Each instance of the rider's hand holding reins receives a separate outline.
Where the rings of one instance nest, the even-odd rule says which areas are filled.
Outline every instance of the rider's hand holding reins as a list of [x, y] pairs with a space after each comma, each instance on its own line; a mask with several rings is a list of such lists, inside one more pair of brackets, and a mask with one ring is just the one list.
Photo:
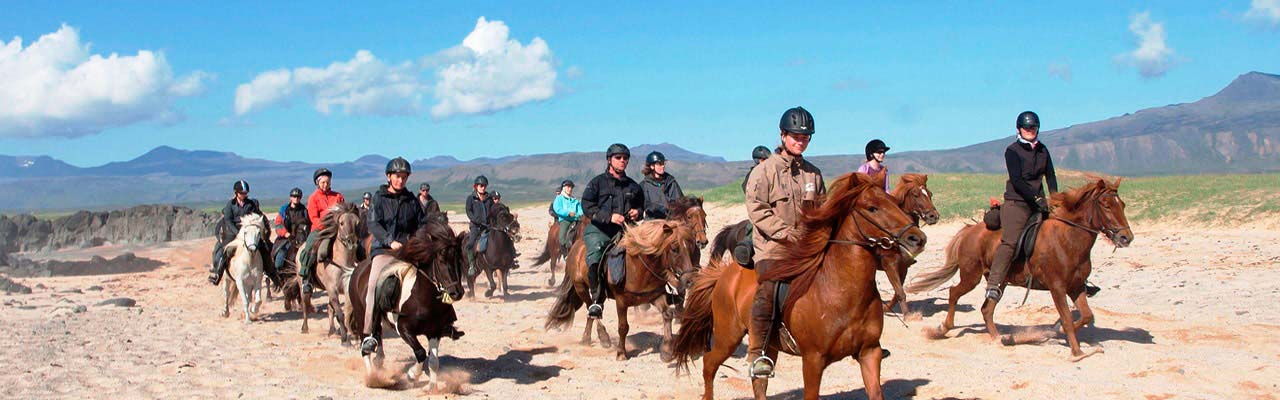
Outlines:
[[393, 250], [398, 250], [402, 247], [402, 243], [398, 241], [394, 241], [390, 244], [390, 248]]
[[623, 215], [614, 213], [616, 214], [612, 214], [610, 220], [613, 224], [622, 226], [625, 223], [626, 219]]

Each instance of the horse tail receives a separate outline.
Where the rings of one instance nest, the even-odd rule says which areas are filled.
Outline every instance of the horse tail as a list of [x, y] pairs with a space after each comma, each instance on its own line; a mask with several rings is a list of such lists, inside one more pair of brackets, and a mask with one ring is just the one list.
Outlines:
[[961, 252], [960, 248], [964, 238], [965, 231], [963, 229], [954, 236], [948, 244], [946, 250], [946, 259], [944, 265], [938, 268], [925, 272], [908, 284], [905, 290], [911, 293], [919, 293], [935, 289], [952, 278], [959, 271], [960, 267], [959, 257]]
[[577, 310], [585, 303], [576, 293], [572, 280], [572, 274], [570, 270], [566, 268], [562, 282], [557, 290], [557, 299], [547, 317], [544, 328], [548, 330], [553, 329], [564, 329], [572, 324]]
[[549, 235], [545, 242], [544, 248], [534, 261], [533, 266], [539, 266], [549, 261], [552, 257], [552, 240]]
[[736, 225], [728, 225], [721, 229], [714, 238], [713, 245], [710, 255], [712, 259], [721, 259], [728, 249], [732, 244], [732, 237], [731, 237], [733, 229]]
[[683, 313], [680, 318], [681, 326], [677, 334], [673, 339], [673, 355], [679, 368], [688, 371], [688, 365], [694, 357], [698, 356], [708, 351], [714, 334], [713, 313], [713, 293], [717, 283], [724, 271], [725, 265], [713, 258], [708, 267], [695, 274], [690, 288], [688, 292], [686, 305]]

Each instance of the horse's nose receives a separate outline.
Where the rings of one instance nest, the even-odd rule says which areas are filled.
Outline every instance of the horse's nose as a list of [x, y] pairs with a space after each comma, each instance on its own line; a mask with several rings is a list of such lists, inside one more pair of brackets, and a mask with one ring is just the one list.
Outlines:
[[699, 240], [697, 243], [700, 249], [705, 248], [705, 247], [708, 243], [708, 241], [704, 239], [705, 240]]
[[1113, 241], [1119, 247], [1128, 247], [1132, 242], [1134, 238], [1131, 232], [1119, 232], [1115, 237]]
[[938, 223], [940, 216], [935, 212], [933, 213], [926, 214], [925, 219], [926, 224], [930, 225]]
[[922, 231], [917, 228], [913, 228], [907, 232], [902, 239], [906, 246], [913, 254], [918, 254], [923, 250], [927, 240], [927, 238], [923, 231]]

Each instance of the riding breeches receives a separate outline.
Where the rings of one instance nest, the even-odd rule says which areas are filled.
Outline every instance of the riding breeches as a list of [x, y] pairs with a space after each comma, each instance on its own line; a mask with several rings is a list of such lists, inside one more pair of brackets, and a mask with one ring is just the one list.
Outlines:
[[1007, 275], [1015, 254], [1015, 249], [1018, 244], [1019, 238], [1031, 216], [1032, 212], [1026, 203], [1012, 200], [1005, 202], [1001, 207], [1000, 215], [1001, 221], [1001, 240], [994, 255], [987, 281], [987, 289], [989, 293], [996, 292], [996, 301], [1000, 297]]
[[[378, 278], [384, 268], [397, 260], [394, 256], [387, 254], [381, 254], [376, 256], [372, 259], [369, 273], [365, 296], [365, 307], [363, 331], [364, 335], [371, 335], [373, 331], [374, 322], [380, 323], [380, 320], [375, 320], [374, 311], [375, 294], [378, 283]], [[381, 310], [384, 312], [391, 310]]]

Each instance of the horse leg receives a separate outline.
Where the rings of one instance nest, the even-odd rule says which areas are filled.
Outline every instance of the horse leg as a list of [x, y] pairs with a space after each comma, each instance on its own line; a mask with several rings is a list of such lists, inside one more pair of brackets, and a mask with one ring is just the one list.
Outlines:
[[1076, 329], [1067, 300], [1066, 294], [1062, 291], [1050, 289], [1054, 302], [1055, 306], [1060, 316], [1060, 320], [1066, 333], [1071, 350], [1071, 355], [1070, 360], [1074, 362], [1082, 359], [1088, 356], [1080, 349], [1076, 333]]
[[[883, 399], [883, 397], [880, 379], [882, 355], [882, 351], [880, 345], [869, 349], [864, 349], [858, 357], [858, 361], [860, 368], [866, 394], [870, 400]], [[808, 387], [807, 376], [806, 378], [806, 392]], [[816, 388], [815, 386], [815, 399], [816, 397]], [[806, 377], [807, 375], [807, 366], [806, 368]]]
[[1081, 289], [1080, 293], [1076, 294], [1074, 301], [1076, 308], [1080, 310], [1081, 316], [1080, 320], [1074, 322], [1075, 331], [1078, 331], [1087, 325], [1094, 322], [1094, 315], [1087, 302], [1087, 292]]
[[[714, 384], [715, 376], [719, 368], [726, 360], [732, 356], [737, 347], [742, 341], [742, 339], [747, 333], [745, 329], [738, 329], [734, 326], [727, 329], [719, 329], [713, 328], [715, 333], [710, 350], [703, 355], [703, 368], [702, 375], [704, 382], [704, 389], [703, 400], [714, 400]], [[730, 337], [725, 338], [721, 338], [719, 332], [729, 332]], [[729, 340], [719, 340], [721, 339], [731, 339]]]
[[618, 335], [617, 353], [616, 358], [619, 361], [623, 361], [628, 358], [627, 351], [626, 338], [629, 332], [629, 322], [627, 316], [627, 307], [626, 302], [615, 299], [615, 303], [617, 312], [618, 323], [618, 327], [617, 331]]
[[[818, 400], [820, 387], [823, 373], [827, 364], [825, 356], [817, 352], [806, 354], [802, 357], [803, 391], [804, 393], [803, 398], [806, 400]], [[870, 392], [868, 389], [868, 396], [873, 399]]]
[[485, 298], [492, 298], [493, 294], [497, 288], [494, 278], [494, 270], [490, 269], [485, 271], [485, 274], [489, 284], [487, 289], [485, 293]]
[[254, 319], [260, 319], [259, 312], [260, 314], [261, 305], [263, 301], [263, 295], [264, 287], [260, 286], [255, 288], [253, 298], [253, 315]]
[[971, 291], [976, 287], [979, 280], [976, 278], [964, 273], [962, 268], [961, 278], [958, 284], [949, 288], [948, 304], [948, 308], [946, 316], [942, 324], [932, 331], [926, 331], [927, 335], [930, 339], [944, 339], [949, 331], [954, 328], [954, 318], [958, 301], [961, 297]]
[[581, 343], [583, 345], [590, 345], [591, 341], [592, 325], [598, 321], [594, 318], [589, 317], [586, 321], [586, 325], [582, 336]]
[[466, 296], [472, 299], [475, 299], [475, 283], [477, 276], [469, 274], [464, 274], [467, 278], [466, 277], [468, 288], [468, 292], [467, 290]]
[[428, 365], [429, 387], [431, 390], [435, 390], [439, 388], [438, 380], [440, 367], [439, 354], [439, 350], [440, 338], [428, 338], [429, 345], [428, 354]]
[[416, 382], [418, 378], [422, 373], [427, 361], [428, 356], [427, 351], [422, 345], [415, 334], [411, 332], [408, 327], [410, 324], [400, 323], [396, 325], [396, 330], [401, 337], [412, 349], [414, 356], [415, 362], [406, 373], [406, 377], [409, 382]]
[[509, 294], [508, 280], [509, 274], [509, 270], [501, 270], [501, 276], [502, 294], [505, 299]]
[[664, 297], [663, 301], [664, 303], [662, 315], [663, 315], [663, 332], [662, 341], [659, 348], [660, 354], [660, 359], [664, 362], [670, 362], [674, 360], [672, 348], [672, 338], [673, 336], [672, 327], [676, 312], [673, 306], [664, 304], [666, 301]]
[[604, 325], [602, 319], [597, 321], [596, 328], [598, 339], [600, 340], [602, 348], [609, 348], [613, 346], [613, 342]]
[[252, 322], [250, 318], [250, 295], [249, 291], [245, 289], [243, 278], [237, 277], [236, 279], [237, 283], [237, 287], [241, 288], [239, 297], [242, 303], [244, 317], [244, 321], [247, 325]]
[[223, 318], [229, 318], [229, 313], [230, 307], [233, 299], [236, 295], [234, 283], [228, 276], [223, 282], [224, 292], [224, 310], [222, 314]]
[[[305, 282], [303, 278], [299, 277], [300, 282], [298, 288], [299, 286], [300, 310], [301, 308], [302, 322], [301, 333], [309, 333], [309, 312], [311, 308], [311, 294], [304, 290]], [[318, 270], [319, 266], [316, 267]]]

